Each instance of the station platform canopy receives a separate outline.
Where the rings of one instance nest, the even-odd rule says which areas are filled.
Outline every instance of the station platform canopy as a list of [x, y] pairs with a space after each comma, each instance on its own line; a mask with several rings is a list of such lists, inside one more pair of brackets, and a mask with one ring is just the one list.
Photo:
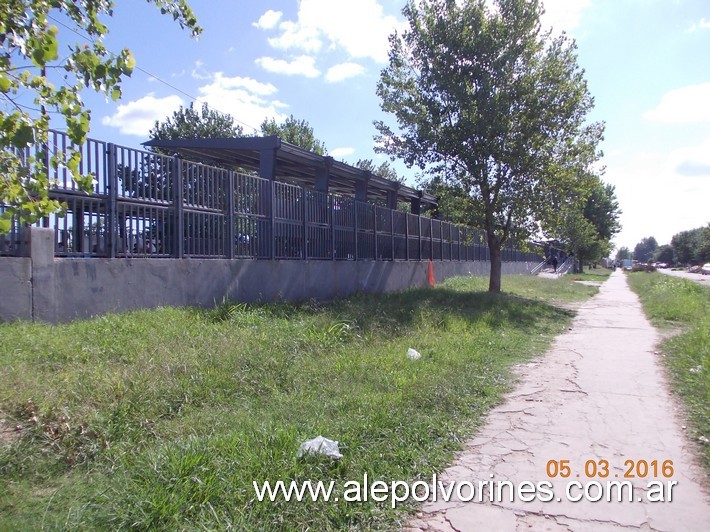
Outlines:
[[169, 139], [153, 139], [142, 144], [147, 147], [159, 148], [163, 151], [168, 151], [186, 158], [237, 170], [242, 169], [253, 171], [263, 178], [294, 183], [323, 192], [353, 196], [359, 201], [377, 200], [384, 201], [388, 207], [395, 209], [399, 200], [410, 203], [414, 215], [437, 207], [437, 200], [434, 196], [336, 160], [329, 156], [320, 155], [284, 141], [278, 136], [258, 137]]

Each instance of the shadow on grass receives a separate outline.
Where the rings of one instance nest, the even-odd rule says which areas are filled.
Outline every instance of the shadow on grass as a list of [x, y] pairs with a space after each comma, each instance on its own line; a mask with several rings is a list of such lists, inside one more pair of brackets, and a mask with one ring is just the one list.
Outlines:
[[531, 331], [543, 320], [566, 320], [575, 315], [573, 311], [559, 308], [543, 302], [506, 293], [494, 294], [487, 292], [468, 292], [442, 287], [432, 288], [418, 288], [390, 294], [356, 294], [349, 298], [325, 304], [315, 302], [251, 304], [225, 302], [212, 309], [198, 311], [204, 319], [212, 321], [225, 321], [234, 313], [256, 313], [272, 319], [322, 319], [328, 322], [339, 321], [353, 323], [363, 330], [378, 329], [391, 334], [422, 324], [445, 327], [450, 318], [458, 318], [468, 325], [484, 323], [494, 329], [508, 327], [523, 331]]

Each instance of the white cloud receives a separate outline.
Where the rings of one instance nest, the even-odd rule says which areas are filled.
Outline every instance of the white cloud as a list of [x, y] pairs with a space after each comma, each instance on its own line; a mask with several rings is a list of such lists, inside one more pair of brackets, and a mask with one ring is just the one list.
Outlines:
[[590, 6], [592, 0], [543, 0], [545, 12], [541, 20], [543, 27], [554, 27], [555, 33], [563, 31], [570, 32], [579, 26], [583, 11]]
[[284, 50], [294, 49], [310, 53], [318, 52], [323, 45], [323, 40], [327, 40], [330, 48], [342, 48], [353, 58], [371, 58], [379, 62], [386, 62], [388, 58], [387, 52], [389, 48], [388, 37], [396, 28], [401, 28], [402, 24], [396, 17], [384, 14], [383, 9], [378, 0], [300, 0], [297, 21], [286, 21], [280, 24], [281, 35], [268, 41], [273, 47]]
[[286, 118], [279, 110], [288, 106], [276, 99], [269, 98], [277, 92], [277, 88], [269, 83], [262, 83], [250, 78], [238, 77], [225, 77], [220, 71], [213, 75], [211, 83], [203, 86], [198, 89], [201, 96], [196, 99], [200, 102], [205, 102], [213, 109], [229, 114], [241, 125], [257, 129], [264, 119], [274, 119], [278, 122]]
[[118, 128], [122, 134], [146, 137], [156, 121], [163, 120], [177, 110], [183, 103], [182, 99], [175, 95], [162, 98], [155, 98], [152, 92], [140, 99], [119, 105], [114, 115], [103, 117], [101, 121], [103, 125]]
[[191, 75], [193, 79], [202, 80], [210, 79], [211, 75], [204, 67], [204, 62], [200, 60], [195, 61], [195, 66], [192, 71]]
[[706, 20], [703, 16], [698, 22], [694, 22], [690, 27], [687, 32], [694, 32], [698, 30], [710, 29], [710, 21]]
[[356, 63], [347, 62], [330, 67], [325, 76], [325, 80], [329, 82], [338, 82], [343, 81], [349, 78], [357, 76], [365, 72], [365, 68]]
[[634, 153], [608, 157], [604, 181], [614, 184], [622, 213], [621, 219], [622, 231], [615, 239], [617, 246], [633, 247], [644, 237], [654, 236], [660, 244], [667, 244], [675, 233], [702, 226], [710, 222], [710, 213], [707, 207], [707, 199], [710, 195], [710, 137], [696, 145], [674, 150], [668, 153]]
[[352, 154], [355, 150], [351, 147], [341, 147], [333, 150], [329, 151], [328, 155], [329, 155], [335, 158], [342, 158]]
[[314, 78], [319, 76], [320, 72], [315, 66], [315, 59], [309, 56], [301, 55], [290, 61], [276, 59], [269, 57], [264, 57], [256, 59], [256, 63], [266, 70], [270, 72], [288, 75], [301, 75], [310, 78]]
[[254, 26], [258, 28], [266, 30], [274, 28], [282, 17], [283, 13], [279, 11], [268, 10], [260, 17], [258, 21], [252, 24]]
[[703, 177], [710, 178], [710, 136], [697, 146], [684, 147], [673, 151], [669, 157], [669, 163], [679, 175], [689, 177]]
[[301, 27], [296, 23], [287, 21], [280, 24], [279, 28], [282, 32], [280, 36], [268, 39], [268, 43], [274, 48], [282, 50], [296, 49], [308, 53], [315, 53], [321, 50], [323, 44], [319, 36], [319, 32], [314, 28]]
[[710, 122], [710, 87], [710, 83], [702, 83], [672, 90], [663, 95], [659, 104], [653, 109], [643, 114], [643, 119], [668, 124], [682, 124]]

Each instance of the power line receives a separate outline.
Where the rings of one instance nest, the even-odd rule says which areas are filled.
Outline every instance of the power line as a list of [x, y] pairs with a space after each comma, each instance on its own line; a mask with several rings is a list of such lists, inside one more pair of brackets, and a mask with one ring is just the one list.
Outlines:
[[[136, 65], [135, 69], [154, 79], [175, 91], [189, 98], [193, 102], [197, 102], [198, 98], [164, 80], [156, 75], [149, 72], [141, 67]], [[47, 18], [62, 26], [66, 29], [74, 33], [81, 38], [88, 42], [95, 42], [88, 36], [83, 34], [74, 28], [48, 14]], [[224, 115], [230, 116], [234, 121], [255, 131], [258, 133], [259, 129], [236, 118], [231, 115], [212, 106], [209, 106], [212, 110]], [[108, 50], [111, 54], [116, 55], [113, 51]]]

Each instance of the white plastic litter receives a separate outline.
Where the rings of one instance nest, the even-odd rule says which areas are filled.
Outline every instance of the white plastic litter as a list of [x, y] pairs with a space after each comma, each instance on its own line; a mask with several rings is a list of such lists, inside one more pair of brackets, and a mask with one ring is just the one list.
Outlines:
[[409, 348], [407, 354], [408, 357], [412, 360], [417, 360], [421, 358], [421, 354], [417, 351], [412, 348]]
[[343, 455], [339, 451], [339, 442], [320, 436], [316, 437], [316, 438], [303, 442], [298, 449], [298, 458], [302, 457], [307, 454], [322, 454], [335, 459], [341, 459]]

